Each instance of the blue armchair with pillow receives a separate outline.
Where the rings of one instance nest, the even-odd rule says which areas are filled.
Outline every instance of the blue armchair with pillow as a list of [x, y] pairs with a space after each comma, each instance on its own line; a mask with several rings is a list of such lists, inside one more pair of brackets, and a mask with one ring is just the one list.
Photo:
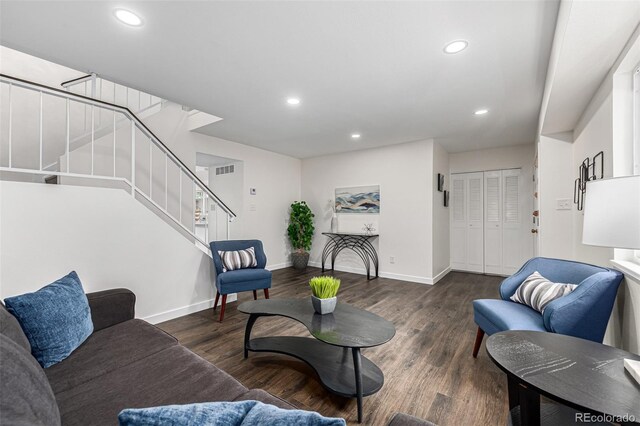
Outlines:
[[[217, 291], [214, 306], [214, 312], [217, 307], [220, 295], [222, 295], [222, 301], [219, 322], [223, 321], [227, 296], [229, 294], [252, 290], [255, 299], [257, 299], [257, 290], [262, 289], [266, 299], [269, 299], [269, 289], [271, 285], [272, 273], [265, 269], [267, 259], [263, 249], [262, 241], [257, 240], [229, 240], [225, 241], [210, 241], [213, 262], [216, 272], [216, 287]], [[255, 255], [255, 259], [251, 259], [251, 255]]]
[[[530, 260], [514, 275], [504, 280], [500, 287], [500, 299], [482, 299], [473, 301], [474, 319], [478, 329], [472, 357], [476, 358], [485, 333], [489, 335], [505, 330], [529, 330], [550, 332], [568, 335], [598, 342], [602, 342], [611, 313], [619, 285], [623, 277], [621, 273], [615, 270], [573, 261], [538, 257]], [[577, 284], [573, 291], [548, 303], [541, 313], [524, 304], [513, 302], [511, 298], [522, 283], [536, 271], [552, 283]]]

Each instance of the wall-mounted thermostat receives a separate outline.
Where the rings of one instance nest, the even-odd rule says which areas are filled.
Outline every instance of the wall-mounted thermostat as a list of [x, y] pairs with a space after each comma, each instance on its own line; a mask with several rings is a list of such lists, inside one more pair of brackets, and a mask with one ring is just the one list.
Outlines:
[[250, 188], [250, 195], [256, 195], [256, 188]]

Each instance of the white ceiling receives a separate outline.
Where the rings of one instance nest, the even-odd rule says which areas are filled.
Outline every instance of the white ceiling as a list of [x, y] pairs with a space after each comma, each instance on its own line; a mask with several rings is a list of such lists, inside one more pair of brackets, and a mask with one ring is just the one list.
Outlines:
[[[558, 1], [473, 1], [377, 2], [152, 2], [0, 2], [0, 43], [79, 70], [96, 72], [103, 77], [224, 118], [201, 131], [208, 134], [301, 158], [431, 138], [435, 138], [450, 152], [530, 143], [534, 140], [558, 6]], [[113, 9], [125, 6], [145, 19], [142, 28], [129, 28], [113, 19]], [[469, 40], [469, 48], [456, 55], [445, 55], [442, 50], [447, 42], [457, 39]], [[285, 103], [288, 96], [299, 96], [303, 102], [295, 108]], [[489, 114], [475, 117], [474, 110], [488, 108]], [[350, 133], [362, 133], [360, 141], [351, 140]]]

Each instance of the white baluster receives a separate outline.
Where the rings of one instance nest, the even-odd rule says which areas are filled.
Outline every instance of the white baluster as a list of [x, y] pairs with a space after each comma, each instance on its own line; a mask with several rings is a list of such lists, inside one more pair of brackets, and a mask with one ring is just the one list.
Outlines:
[[191, 179], [192, 183], [192, 198], [193, 202], [192, 213], [192, 231], [195, 236], [196, 231], [195, 222], [196, 198], [196, 193], [197, 189], [195, 184], [195, 180]]
[[135, 152], [136, 152], [135, 129], [135, 121], [131, 119], [131, 192], [133, 197], [135, 197], [135, 190], [136, 186], [135, 181], [136, 158]]
[[151, 137], [149, 140], [149, 198], [153, 200], [152, 194], [153, 184], [152, 178], [153, 158], [153, 143]]
[[113, 177], [116, 177], [116, 113], [114, 109], [113, 112]]
[[43, 93], [44, 92], [40, 91], [40, 101], [39, 124], [39, 170], [42, 171], [43, 167]]
[[168, 155], [165, 151], [165, 210], [169, 211], [168, 210]]
[[70, 174], [70, 101], [67, 97], [66, 104], [66, 172]]
[[13, 167], [12, 166], [12, 108], [12, 87], [13, 87], [12, 83], [9, 83], [8, 90], [8, 113], [9, 117], [8, 130], [9, 152], [8, 151], [9, 163], [9, 168]]
[[182, 208], [183, 210], [182, 201], [182, 170], [178, 167], [179, 173], [179, 220], [180, 224], [184, 224], [182, 222]]
[[95, 135], [95, 106], [91, 104], [91, 174], [93, 177], [94, 173], [94, 167]]
[[[84, 124], [84, 129], [86, 132], [87, 116], [87, 109], [88, 105], [86, 104], [81, 104], [83, 105], [84, 121], [83, 126]], [[87, 96], [87, 93], [88, 81], [85, 81], [84, 84], [84, 96]]]

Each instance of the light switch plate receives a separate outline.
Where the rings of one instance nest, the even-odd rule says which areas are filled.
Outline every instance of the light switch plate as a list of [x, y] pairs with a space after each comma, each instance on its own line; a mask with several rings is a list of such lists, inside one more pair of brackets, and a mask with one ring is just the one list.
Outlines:
[[556, 206], [556, 210], [571, 210], [571, 208], [572, 200], [568, 199], [557, 199], [556, 201], [557, 205]]

